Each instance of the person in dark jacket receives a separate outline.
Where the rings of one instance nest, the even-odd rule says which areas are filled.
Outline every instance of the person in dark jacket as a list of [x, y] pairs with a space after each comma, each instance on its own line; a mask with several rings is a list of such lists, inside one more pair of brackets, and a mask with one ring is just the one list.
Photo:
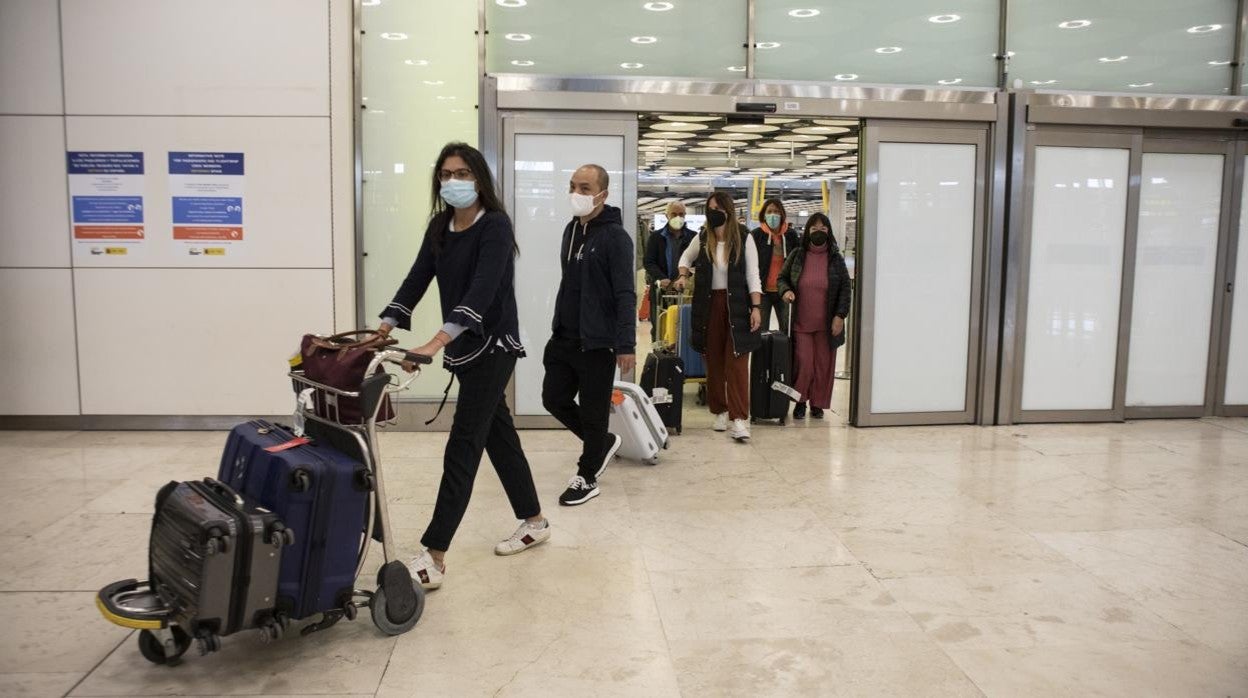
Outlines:
[[829, 219], [823, 213], [816, 213], [808, 220], [801, 246], [788, 255], [777, 284], [784, 301], [792, 305], [793, 319], [792, 332], [794, 347], [794, 389], [805, 398], [794, 409], [795, 419], [804, 419], [808, 401], [812, 418], [822, 418], [826, 409], [830, 409], [837, 348], [845, 342], [844, 322], [850, 310], [851, 296], [850, 279], [845, 261], [836, 245]]
[[[686, 207], [681, 201], [672, 201], [666, 208], [667, 221], [666, 225], [651, 232], [645, 248], [644, 266], [649, 286], [648, 291], [652, 291], [657, 282], [661, 291], [666, 291], [675, 280], [679, 278], [679, 259], [698, 233], [687, 226], [685, 221]], [[658, 337], [658, 321], [653, 321], [651, 328], [652, 341]], [[652, 309], [652, 317], [657, 318], [658, 310]], [[660, 303], [653, 303], [651, 308], [658, 308]]]
[[687, 249], [680, 262], [681, 277], [674, 284], [681, 291], [690, 276], [696, 275], [697, 281], [693, 295], [690, 342], [693, 349], [705, 355], [707, 367], [707, 406], [716, 417], [713, 428], [717, 431], [728, 431], [730, 436], [741, 443], [749, 440], [749, 354], [761, 347], [760, 282], [756, 250], [743, 225], [736, 219], [733, 199], [725, 192], [715, 192], [707, 199], [707, 223], [703, 231]]
[[758, 251], [759, 269], [763, 287], [761, 306], [762, 330], [767, 331], [770, 327], [773, 308], [777, 315], [780, 331], [789, 332], [789, 308], [782, 301], [778, 286], [779, 274], [790, 252], [799, 247], [798, 233], [789, 226], [783, 201], [778, 198], [770, 198], [765, 201], [758, 218], [760, 227], [750, 233]]
[[[439, 588], [445, 574], [445, 554], [466, 510], [483, 452], [487, 450], [517, 519], [524, 519], [514, 534], [494, 548], [497, 555], [512, 555], [550, 539], [550, 525], [542, 515], [531, 471], [503, 395], [519, 358], [526, 356], [520, 341], [514, 285], [514, 258], [517, 248], [512, 224], [497, 196], [489, 168], [480, 152], [462, 142], [445, 145], [433, 170], [431, 219], [415, 262], [394, 297], [381, 315], [380, 333], [387, 336], [395, 326], [410, 331], [412, 313], [436, 278], [444, 324], [432, 339], [412, 352], [432, 357], [444, 350], [444, 364], [460, 384], [452, 426], [444, 452], [442, 478], [431, 522], [421, 540], [424, 549], [409, 565], [413, 576], [426, 590]], [[416, 367], [404, 364], [409, 373]]]
[[622, 224], [621, 209], [606, 205], [610, 177], [604, 168], [590, 163], [573, 172], [568, 195], [573, 218], [565, 227], [560, 248], [561, 279], [552, 326], [552, 337], [546, 347], [543, 361], [546, 372], [542, 392], [543, 406], [583, 442], [578, 468], [559, 500], [565, 506], [580, 505], [599, 495], [598, 479], [623, 443], [620, 435], [608, 433], [608, 421], [616, 367], [624, 374], [634, 368], [636, 344], [634, 250], [631, 237]]

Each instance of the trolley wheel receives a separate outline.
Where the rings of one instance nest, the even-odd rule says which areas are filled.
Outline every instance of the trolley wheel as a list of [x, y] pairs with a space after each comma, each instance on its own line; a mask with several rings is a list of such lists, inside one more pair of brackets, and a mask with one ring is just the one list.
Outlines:
[[358, 609], [353, 601], [348, 601], [343, 607], [344, 617], [350, 621], [354, 621], [358, 616]]
[[385, 586], [379, 586], [369, 603], [370, 610], [372, 619], [377, 628], [387, 635], [395, 636], [403, 634], [415, 626], [422, 615], [425, 603], [425, 594], [423, 589], [415, 579], [411, 583], [415, 596], [416, 602], [406, 618], [391, 619], [387, 610]]
[[174, 642], [173, 655], [168, 654], [166, 648], [156, 634], [149, 630], [142, 630], [139, 635], [138, 640], [139, 649], [143, 657], [154, 664], [163, 665], [175, 662], [189, 649], [191, 642], [190, 636], [179, 626], [169, 626]]

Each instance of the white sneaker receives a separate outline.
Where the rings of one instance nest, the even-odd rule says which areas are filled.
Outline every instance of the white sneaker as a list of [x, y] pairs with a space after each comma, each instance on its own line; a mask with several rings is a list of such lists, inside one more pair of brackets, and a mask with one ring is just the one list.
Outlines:
[[727, 431], [729, 427], [729, 412], [725, 412], [717, 415], [713, 427], [714, 431], [721, 432]]
[[426, 548], [408, 564], [412, 578], [419, 582], [422, 588], [426, 590], [434, 590], [441, 586], [444, 578], [445, 568], [439, 568]]
[[744, 442], [750, 439], [750, 429], [747, 420], [736, 419], [732, 421], [732, 427], [729, 434], [732, 438], [740, 442]]
[[503, 556], [513, 555], [538, 545], [548, 540], [551, 535], [551, 528], [547, 519], [539, 523], [531, 523], [523, 521], [514, 533], [508, 538], [497, 544], [495, 551], [496, 555]]

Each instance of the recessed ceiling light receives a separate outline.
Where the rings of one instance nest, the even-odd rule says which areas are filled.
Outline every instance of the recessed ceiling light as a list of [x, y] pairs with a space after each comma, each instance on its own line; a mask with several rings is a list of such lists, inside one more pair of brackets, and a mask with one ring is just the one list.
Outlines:
[[834, 134], [847, 133], [849, 129], [843, 126], [832, 126], [816, 125], [818, 126], [799, 127], [794, 129], [794, 133], [801, 134], [827, 135]]
[[659, 40], [655, 37], [651, 36], [635, 36], [630, 39], [630, 41], [635, 44], [640, 44], [642, 45], [655, 43]]
[[626, 69], [638, 69], [644, 67], [644, 64], [640, 63], [630, 62], [622, 63], [621, 62], [620, 67]]
[[421, 59], [407, 59], [403, 62], [407, 65], [412, 66], [425, 66], [429, 65], [429, 61]]
[[648, 2], [643, 5], [644, 9], [651, 11], [660, 12], [668, 11], [674, 8], [674, 4], [670, 2]]
[[1029, 84], [1038, 85], [1044, 85], [1055, 84], [1058, 80], [1048, 80], [1042, 81], [1034, 80]]
[[777, 48], [781, 46], [781, 42], [760, 42], [755, 44], [756, 48], [763, 50], [768, 50]]
[[843, 81], [849, 81], [856, 80], [860, 77], [856, 74], [838, 74], [834, 76], [834, 80]]
[[1185, 31], [1195, 34], [1207, 33], [1220, 30], [1223, 26], [1220, 24], [1210, 24], [1208, 25], [1200, 25], [1189, 28]]
[[534, 65], [534, 61], [530, 60], [514, 60], [510, 62], [512, 65], [522, 67], [528, 67]]
[[380, 4], [381, 0], [362, 0], [361, 6], [376, 6]]
[[496, 0], [496, 4], [502, 7], [510, 7], [508, 8], [521, 7], [527, 5], [527, 0]]
[[423, 83], [427, 85], [440, 85], [444, 84], [444, 81], [440, 80], [424, 80]]
[[702, 115], [674, 115], [662, 114], [658, 116], [658, 120], [672, 122], [710, 122], [723, 121], [724, 117], [720, 116]]
[[903, 49], [900, 47], [893, 46], [891, 47], [882, 47], [875, 49], [875, 52], [879, 54], [893, 54], [901, 52]]
[[409, 38], [408, 34], [404, 33], [396, 32], [384, 32], [380, 34], [380, 38], [387, 40], [405, 40]]
[[1111, 57], [1104, 57], [1098, 58], [1099, 62], [1105, 63], [1109, 63], [1120, 62], [1127, 60], [1130, 56], [1122, 55], [1123, 56]]
[[819, 15], [821, 11], [817, 9], [795, 9], [788, 12], [789, 16], [796, 18], [810, 18]]
[[734, 124], [723, 127], [723, 131], [730, 133], [750, 133], [754, 134], [765, 133], [773, 133], [780, 130], [779, 126], [767, 124], [748, 123], [744, 124]]
[[1059, 23], [1059, 28], [1066, 29], [1079, 29], [1087, 27], [1093, 23], [1090, 20], [1082, 19], [1070, 20]]
[[960, 15], [952, 14], [945, 14], [943, 15], [938, 15], [929, 17], [929, 22], [940, 24], [957, 22], [961, 19]]
[[746, 66], [728, 66], [726, 70], [733, 72], [746, 72]]
[[1149, 87], [1153, 86], [1155, 84], [1152, 82], [1148, 82], [1144, 83], [1135, 83], [1127, 85], [1132, 88], [1136, 88]]
[[1225, 66], [1230, 65], [1231, 61], [1229, 60], [1221, 60], [1217, 61], [1209, 61], [1208, 64], [1212, 66]]
[[435, 98], [440, 101], [451, 101], [457, 99], [456, 96], [448, 96], [440, 95]]
[[504, 38], [511, 41], [528, 41], [532, 39], [531, 35], [523, 33], [507, 33]]
[[945, 85], [954, 85], [962, 83], [962, 78], [956, 78], [954, 79], [946, 79], [938, 80], [938, 84]]

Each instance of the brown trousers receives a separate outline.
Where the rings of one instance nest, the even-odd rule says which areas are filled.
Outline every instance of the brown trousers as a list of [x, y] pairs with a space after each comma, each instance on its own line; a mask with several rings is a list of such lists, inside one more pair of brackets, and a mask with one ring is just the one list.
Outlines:
[[749, 420], [749, 354], [735, 356], [729, 317], [727, 290], [712, 290], [711, 303], [705, 355], [707, 366], [707, 405], [712, 414], [729, 413], [730, 419]]

